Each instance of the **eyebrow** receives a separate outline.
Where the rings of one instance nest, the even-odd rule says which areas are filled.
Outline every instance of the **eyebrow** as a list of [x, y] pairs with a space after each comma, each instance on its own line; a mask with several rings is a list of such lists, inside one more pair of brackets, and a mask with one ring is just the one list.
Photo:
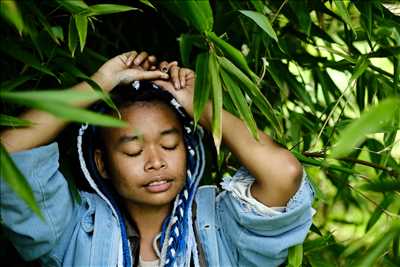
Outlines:
[[[144, 136], [140, 134], [141, 135], [124, 135], [119, 138], [117, 142], [116, 146], [130, 142], [139, 140], [140, 139]], [[180, 131], [176, 128], [174, 127], [169, 129], [163, 130], [160, 134], [160, 136], [170, 135], [171, 134], [175, 135], [179, 135]]]

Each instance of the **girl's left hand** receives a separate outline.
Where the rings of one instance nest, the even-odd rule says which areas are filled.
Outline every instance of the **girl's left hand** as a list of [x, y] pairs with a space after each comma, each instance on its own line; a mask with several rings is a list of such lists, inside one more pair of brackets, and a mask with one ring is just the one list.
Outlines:
[[167, 80], [155, 80], [154, 83], [159, 86], [163, 89], [171, 93], [184, 108], [189, 115], [193, 117], [193, 101], [195, 82], [195, 74], [193, 70], [186, 68], [180, 68], [176, 62], [169, 63], [164, 61], [160, 65], [161, 70], [169, 73], [170, 79], [166, 81]]

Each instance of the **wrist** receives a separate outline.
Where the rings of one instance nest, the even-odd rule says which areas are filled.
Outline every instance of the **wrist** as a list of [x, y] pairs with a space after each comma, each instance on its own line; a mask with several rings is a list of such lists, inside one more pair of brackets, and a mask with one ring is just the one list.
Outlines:
[[109, 92], [116, 86], [118, 85], [118, 82], [113, 79], [112, 75], [109, 75], [105, 74], [99, 70], [93, 74], [90, 78], [100, 86], [104, 91]]

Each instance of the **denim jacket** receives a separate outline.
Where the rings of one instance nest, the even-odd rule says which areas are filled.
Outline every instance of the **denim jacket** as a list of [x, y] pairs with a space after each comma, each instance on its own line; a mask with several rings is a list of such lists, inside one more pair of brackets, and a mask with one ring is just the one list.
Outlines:
[[[80, 192], [81, 204], [74, 201], [65, 178], [59, 170], [59, 155], [57, 142], [48, 145], [12, 154], [13, 160], [28, 180], [44, 216], [44, 221], [37, 217], [1, 178], [0, 181], [1, 198], [0, 207], [1, 220], [6, 233], [24, 259], [29, 260], [40, 259], [44, 266], [122, 266], [122, 241], [120, 225], [110, 206], [96, 193]], [[311, 205], [314, 194], [313, 190], [305, 175], [299, 189], [282, 211], [268, 211], [268, 207], [258, 207], [235, 189], [238, 183], [255, 180], [246, 172], [240, 171], [233, 177], [225, 180], [221, 193], [215, 186], [201, 186], [196, 195], [196, 231], [199, 236], [208, 266], [276, 266], [285, 261], [289, 247], [303, 242], [311, 225], [314, 211]]]

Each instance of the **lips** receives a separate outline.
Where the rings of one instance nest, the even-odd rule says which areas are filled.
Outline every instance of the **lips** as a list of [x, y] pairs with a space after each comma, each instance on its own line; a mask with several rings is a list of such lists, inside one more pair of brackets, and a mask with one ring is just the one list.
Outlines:
[[167, 191], [171, 186], [172, 184], [173, 179], [165, 178], [157, 178], [152, 181], [148, 183], [144, 186], [146, 189], [148, 191], [152, 193], [158, 193]]

